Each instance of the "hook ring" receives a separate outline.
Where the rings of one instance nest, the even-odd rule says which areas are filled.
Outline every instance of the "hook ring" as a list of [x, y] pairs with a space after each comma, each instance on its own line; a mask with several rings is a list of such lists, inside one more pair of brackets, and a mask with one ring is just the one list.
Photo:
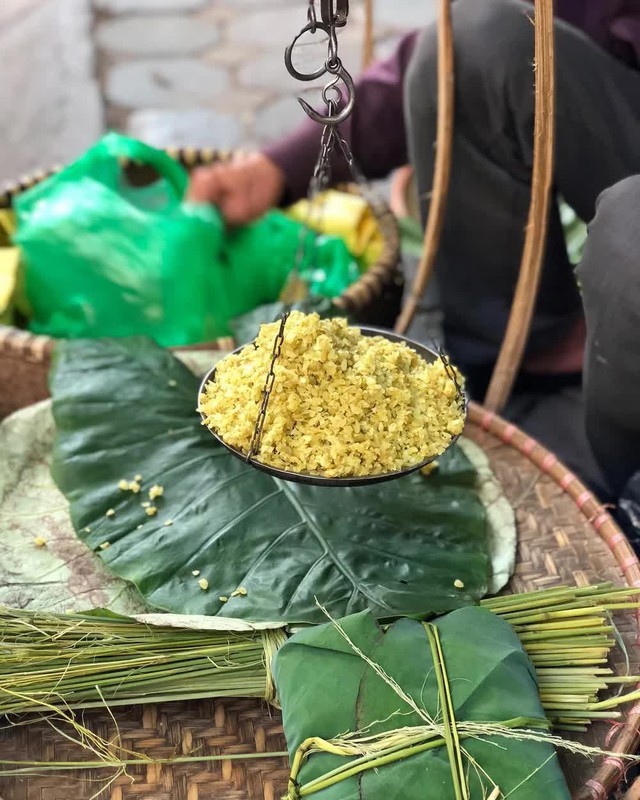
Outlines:
[[311, 81], [320, 78], [327, 72], [327, 68], [326, 64], [314, 72], [310, 73], [303, 73], [299, 71], [294, 67], [292, 57], [295, 46], [301, 37], [308, 32], [314, 33], [319, 29], [330, 37], [331, 33], [329, 27], [322, 22], [316, 21], [309, 23], [299, 32], [291, 43], [286, 49], [284, 58], [286, 67], [289, 73], [295, 78], [302, 81]]

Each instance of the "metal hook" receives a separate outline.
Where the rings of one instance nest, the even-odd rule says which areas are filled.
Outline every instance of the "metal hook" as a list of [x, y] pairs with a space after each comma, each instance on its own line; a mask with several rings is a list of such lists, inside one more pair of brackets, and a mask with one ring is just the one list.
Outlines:
[[342, 100], [342, 93], [336, 85], [339, 79], [344, 83], [347, 91], [347, 101], [343, 108], [336, 114], [331, 114], [323, 115], [319, 113], [304, 99], [298, 97], [298, 101], [305, 112], [311, 119], [320, 124], [336, 126], [349, 117], [353, 110], [355, 99], [355, 86], [352, 77], [344, 67], [338, 58], [335, 65], [325, 65], [324, 71], [335, 75], [335, 79], [323, 88], [323, 98], [327, 101], [326, 93], [332, 88], [338, 92], [340, 100]]
[[342, 27], [346, 24], [349, 11], [349, 4], [348, 0], [321, 0], [321, 19], [325, 25], [330, 26]]
[[309, 0], [309, 2], [307, 14], [308, 22], [311, 26], [311, 32], [315, 33], [317, 22], [317, 18], [315, 8], [315, 0]]

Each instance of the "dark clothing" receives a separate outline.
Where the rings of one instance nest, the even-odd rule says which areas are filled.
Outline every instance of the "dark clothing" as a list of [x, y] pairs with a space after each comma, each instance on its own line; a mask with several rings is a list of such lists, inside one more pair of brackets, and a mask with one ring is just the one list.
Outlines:
[[[555, 188], [584, 220], [592, 220], [589, 243], [579, 274], [583, 288], [584, 309], [568, 257], [557, 207], [552, 210], [544, 268], [527, 354], [534, 357], [568, 340], [585, 313], [588, 328], [584, 401], [589, 442], [614, 492], [618, 493], [640, 464], [640, 179], [623, 180], [640, 172], [640, 34], [640, 1], [566, 0], [557, 4], [556, 39], [557, 126]], [[503, 337], [517, 278], [529, 205], [533, 147], [534, 94], [532, 65], [534, 36], [529, 4], [515, 0], [455, 0], [452, 11], [455, 51], [456, 97], [453, 166], [445, 221], [436, 269], [447, 347], [456, 362], [482, 378], [494, 363]], [[420, 37], [406, 36], [394, 57], [372, 68], [359, 83], [356, 110], [343, 131], [364, 174], [378, 178], [409, 160], [414, 167], [422, 214], [426, 217], [433, 174], [437, 110], [437, 30], [431, 25]], [[305, 122], [296, 134], [266, 151], [284, 169], [292, 198], [304, 194], [318, 149], [318, 125]], [[529, 411], [516, 395], [513, 418], [523, 424]], [[343, 166], [336, 162], [335, 180], [346, 177]], [[579, 433], [585, 422], [572, 416], [572, 424]]]
[[[640, 178], [618, 183], [640, 171], [640, 72], [615, 59], [573, 27], [559, 20], [556, 24], [556, 189], [584, 220], [593, 220], [587, 250], [579, 270], [587, 325], [585, 388], [586, 423], [589, 442], [615, 493], [640, 465], [640, 341], [635, 323], [640, 316], [640, 224]], [[533, 29], [523, 13], [527, 6], [517, 0], [457, 0], [453, 7], [456, 83], [456, 120], [451, 184], [436, 271], [443, 313], [446, 344], [454, 360], [474, 367], [493, 363], [503, 338], [518, 274], [529, 204], [533, 148], [534, 98], [530, 65], [533, 59]], [[583, 313], [581, 297], [567, 255], [557, 205], [552, 210], [545, 260], [527, 354], [541, 353], [563, 340]], [[425, 198], [432, 184], [436, 127], [436, 32], [429, 28], [418, 41], [406, 80], [405, 109], [410, 154], [420, 197]]]
[[[448, 350], [456, 361], [476, 367], [494, 362], [504, 335], [519, 269], [529, 205], [533, 147], [534, 95], [531, 65], [533, 60], [533, 28], [525, 13], [529, 6], [517, 0], [455, 0], [452, 16], [455, 48], [456, 95], [455, 122], [451, 183], [436, 270]], [[619, 181], [640, 171], [640, 73], [610, 56], [574, 27], [556, 21], [556, 189], [584, 221], [593, 219], [598, 194]], [[583, 313], [580, 296], [566, 250], [558, 209], [554, 204], [550, 220], [545, 262], [526, 356], [542, 354], [567, 337]], [[437, 115], [436, 30], [429, 27], [419, 39], [407, 74], [404, 103], [410, 154], [424, 217], [432, 184]]]
[[[374, 63], [357, 82], [357, 100], [354, 112], [340, 130], [350, 144], [356, 160], [367, 178], [380, 178], [408, 162], [405, 128], [403, 124], [403, 83], [418, 35], [412, 32], [401, 41], [396, 51], [389, 59]], [[556, 16], [569, 22], [605, 50], [631, 67], [640, 67], [640, 0], [555, 0]], [[305, 119], [295, 132], [265, 149], [265, 153], [283, 169], [287, 179], [288, 199], [293, 200], [305, 196], [318, 152], [320, 132], [317, 123]], [[350, 176], [343, 162], [336, 158], [334, 176], [337, 183]], [[493, 32], [489, 31], [485, 37], [479, 33], [476, 42], [487, 52], [489, 42], [493, 42]], [[531, 16], [531, 7], [522, 7], [521, 14]], [[482, 7], [485, 0], [477, 0], [477, 5]]]
[[617, 494], [636, 470], [640, 470], [640, 291], [640, 174], [621, 182], [602, 193], [598, 200], [596, 213], [591, 225], [583, 259], [577, 271], [581, 284], [587, 327], [587, 342], [584, 377], [587, 435], [593, 451], [604, 468], [610, 484]]
[[[640, 225], [640, 175], [622, 180], [600, 195], [582, 261], [577, 271], [581, 285], [588, 332], [585, 364], [583, 393], [568, 385], [548, 391], [553, 376], [532, 381], [523, 375], [505, 412], [506, 416], [548, 447], [594, 488], [602, 499], [615, 502], [629, 479], [622, 505], [628, 505], [626, 516], [622, 520], [629, 535], [640, 520], [640, 396]], [[634, 546], [640, 553], [640, 525], [635, 532]]]

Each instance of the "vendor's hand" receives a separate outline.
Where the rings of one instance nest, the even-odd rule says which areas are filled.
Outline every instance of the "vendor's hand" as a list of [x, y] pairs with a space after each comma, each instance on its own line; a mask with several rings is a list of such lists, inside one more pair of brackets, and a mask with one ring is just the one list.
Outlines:
[[285, 175], [276, 164], [263, 154], [256, 153], [234, 159], [229, 163], [197, 168], [192, 174], [188, 192], [188, 200], [192, 202], [209, 203], [217, 206], [228, 225], [241, 225], [255, 220], [281, 201], [285, 187]]

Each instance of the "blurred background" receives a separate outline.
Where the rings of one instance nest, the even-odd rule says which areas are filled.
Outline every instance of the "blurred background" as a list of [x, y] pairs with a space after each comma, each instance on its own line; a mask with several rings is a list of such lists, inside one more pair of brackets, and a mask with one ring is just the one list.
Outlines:
[[[288, 75], [283, 63], [283, 49], [306, 22], [307, 0], [0, 0], [0, 50], [4, 67], [0, 90], [0, 183], [75, 158], [108, 129], [128, 133], [157, 146], [205, 146], [217, 148], [255, 148], [286, 133], [303, 118], [295, 98], [303, 86]], [[389, 54], [400, 35], [435, 18], [435, 0], [374, 0], [376, 56]], [[362, 60], [364, 0], [351, 0], [349, 24], [340, 36], [340, 54], [347, 68], [357, 76]], [[318, 64], [327, 50], [318, 35], [305, 38], [300, 66]]]

